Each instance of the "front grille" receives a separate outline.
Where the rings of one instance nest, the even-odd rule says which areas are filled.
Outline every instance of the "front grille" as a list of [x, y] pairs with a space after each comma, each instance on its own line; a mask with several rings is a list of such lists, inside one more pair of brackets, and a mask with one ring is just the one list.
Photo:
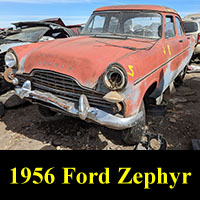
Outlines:
[[117, 113], [117, 108], [116, 104], [108, 102], [103, 99], [104, 94], [97, 93], [95, 90], [89, 89], [86, 88], [81, 86], [72, 78], [63, 74], [57, 73], [52, 71], [42, 70], [35, 70], [30, 74], [17, 75], [17, 79], [18, 78], [20, 82], [21, 87], [26, 80], [30, 80], [32, 84], [32, 88], [33, 90], [37, 90], [43, 92], [48, 92], [53, 94], [60, 98], [73, 102], [74, 102], [78, 108], [78, 104], [81, 93], [87, 96], [90, 106], [98, 108], [110, 113], [114, 114]]

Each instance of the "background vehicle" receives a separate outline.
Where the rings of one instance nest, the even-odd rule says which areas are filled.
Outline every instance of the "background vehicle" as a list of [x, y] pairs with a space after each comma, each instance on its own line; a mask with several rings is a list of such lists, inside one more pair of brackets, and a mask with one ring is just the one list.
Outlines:
[[194, 14], [188, 15], [183, 18], [183, 20], [200, 20], [200, 13], [198, 13]]
[[194, 51], [194, 60], [195, 58], [200, 56], [200, 18], [199, 20], [185, 19], [183, 21], [184, 27], [186, 34], [186, 35], [190, 36], [194, 36], [195, 38], [196, 43]]
[[[4, 61], [4, 57], [7, 51], [11, 48], [17, 46], [21, 46], [27, 44], [46, 41], [51, 40], [63, 38], [66, 38], [79, 35], [82, 28], [82, 26], [80, 25], [73, 25], [68, 27], [64, 23], [60, 18], [54, 18], [50, 19], [46, 19], [39, 21], [23, 22], [13, 23], [13, 25], [17, 28], [13, 29], [11, 28], [3, 30], [0, 34], [0, 73], [4, 73], [6, 66]], [[5, 92], [10, 89], [11, 85], [7, 84], [1, 77], [0, 82], [0, 94], [4, 93]]]

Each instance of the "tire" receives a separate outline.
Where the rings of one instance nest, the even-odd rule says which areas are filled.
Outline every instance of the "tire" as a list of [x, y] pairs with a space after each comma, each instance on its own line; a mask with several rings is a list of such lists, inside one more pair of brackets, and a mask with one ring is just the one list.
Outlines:
[[188, 67], [186, 66], [176, 78], [174, 81], [174, 86], [177, 87], [181, 86], [183, 83], [183, 81], [185, 77]]
[[2, 95], [9, 91], [9, 90], [13, 90], [14, 88], [13, 84], [7, 82], [2, 78], [0, 78], [0, 95]]
[[56, 112], [53, 111], [46, 107], [39, 105], [38, 104], [38, 109], [40, 113], [43, 117], [52, 117], [56, 115]]
[[4, 116], [5, 112], [4, 104], [1, 102], [0, 103], [0, 118]]
[[129, 145], [134, 145], [140, 142], [141, 142], [142, 136], [146, 135], [145, 134], [146, 117], [144, 102], [145, 101], [143, 101], [140, 107], [139, 113], [140, 111], [144, 111], [142, 112], [144, 113], [141, 119], [134, 126], [128, 129], [122, 131], [121, 137], [124, 142]]

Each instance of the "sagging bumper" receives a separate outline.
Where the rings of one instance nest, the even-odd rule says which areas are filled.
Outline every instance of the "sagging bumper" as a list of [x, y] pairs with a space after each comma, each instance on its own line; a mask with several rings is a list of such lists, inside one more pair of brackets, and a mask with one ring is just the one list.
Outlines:
[[132, 127], [138, 123], [142, 117], [144, 113], [142, 111], [137, 114], [137, 115], [125, 118], [115, 116], [111, 114], [96, 108], [90, 107], [89, 103], [86, 96], [85, 95], [81, 95], [79, 101], [79, 105], [78, 109], [75, 108], [75, 104], [72, 102], [56, 97], [56, 96], [49, 93], [44, 93], [36, 90], [32, 90], [30, 81], [26, 81], [21, 88], [16, 88], [15, 91], [18, 96], [23, 99], [24, 98], [29, 98], [41, 101], [47, 103], [48, 103], [72, 115], [74, 115], [78, 116], [83, 120], [89, 119], [99, 124], [107, 127], [110, 128], [118, 130], [123, 130]]

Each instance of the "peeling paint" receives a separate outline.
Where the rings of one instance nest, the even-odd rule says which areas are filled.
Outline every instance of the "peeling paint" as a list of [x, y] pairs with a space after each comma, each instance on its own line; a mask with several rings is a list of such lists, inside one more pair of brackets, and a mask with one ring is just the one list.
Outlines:
[[[194, 44], [183, 35], [184, 40], [179, 44], [179, 36], [168, 39], [162, 38], [158, 40], [139, 38], [128, 38], [123, 39], [109, 38], [98, 38], [88, 35], [62, 40], [57, 40], [43, 44], [34, 45], [28, 45], [28, 48], [14, 48], [19, 60], [20, 66], [16, 74], [25, 73], [29, 81], [35, 70], [36, 71], [45, 73], [44, 86], [48, 82], [48, 86], [42, 88], [46, 91], [52, 91], [52, 94], [37, 92], [39, 91], [26, 91], [26, 88], [18, 88], [18, 92], [23, 95], [24, 91], [29, 98], [43, 101], [58, 107], [67, 112], [78, 116], [82, 119], [88, 119], [115, 129], [121, 130], [126, 127], [127, 128], [132, 127], [134, 120], [145, 113], [139, 112], [141, 106], [148, 89], [155, 85], [156, 89], [151, 96], [156, 98], [162, 94], [188, 63], [192, 55]], [[113, 88], [118, 91], [111, 92], [112, 88], [106, 87], [105, 77], [110, 65], [114, 63], [117, 65], [116, 71], [111, 72], [108, 81], [112, 82], [126, 83], [120, 88]], [[74, 97], [79, 101], [67, 107]], [[116, 111], [116, 104], [118, 103], [119, 110], [124, 112]], [[92, 98], [93, 107], [88, 104]], [[175, 12], [169, 14], [179, 17]], [[103, 110], [112, 108], [112, 112]], [[118, 68], [123, 72], [117, 74]], [[165, 16], [166, 9], [162, 15]], [[42, 81], [39, 83], [33, 83], [41, 85]], [[71, 86], [66, 84], [67, 83], [71, 84]], [[101, 109], [98, 106], [100, 103]], [[83, 95], [83, 88], [85, 93]], [[72, 112], [70, 108], [74, 109]]]
[[166, 70], [166, 71], [162, 73], [164, 74], [162, 80], [161, 80], [159, 85], [152, 95], [151, 96], [151, 97], [156, 98], [160, 96], [169, 86], [179, 74], [187, 65], [189, 62], [193, 54], [192, 44], [189, 45], [191, 46], [190, 48], [188, 56], [183, 60], [182, 61], [180, 65], [177, 69], [178, 70], [172, 71], [171, 70], [171, 62], [167, 65]]

